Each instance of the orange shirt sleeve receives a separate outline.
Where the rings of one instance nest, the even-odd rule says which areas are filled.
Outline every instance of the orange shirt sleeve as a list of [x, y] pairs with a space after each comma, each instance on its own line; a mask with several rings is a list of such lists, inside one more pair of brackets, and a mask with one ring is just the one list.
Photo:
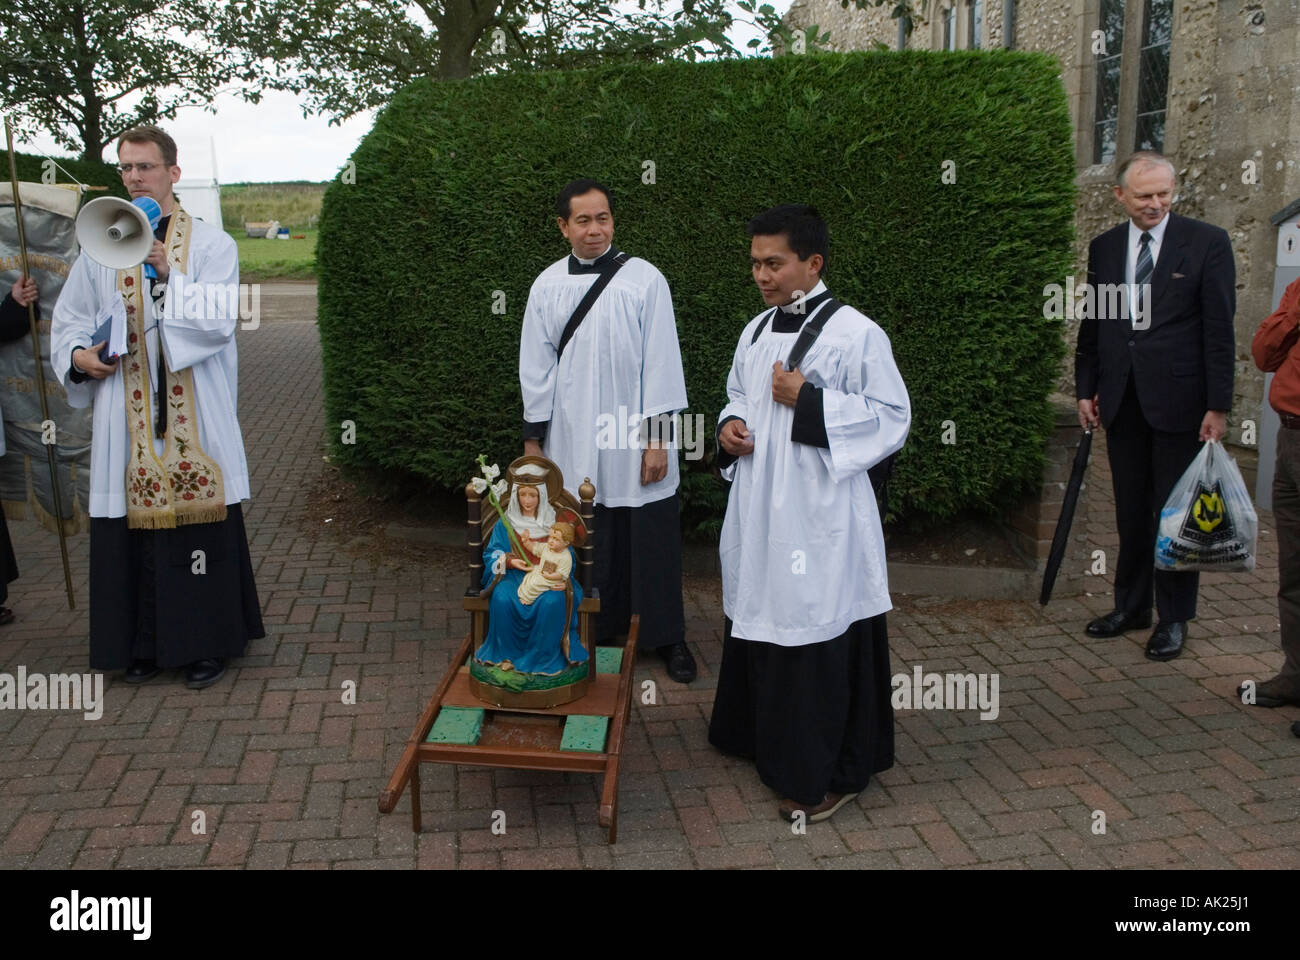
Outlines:
[[1276, 310], [1260, 325], [1252, 340], [1252, 354], [1257, 367], [1264, 372], [1276, 372], [1300, 337], [1300, 278], [1288, 285]]

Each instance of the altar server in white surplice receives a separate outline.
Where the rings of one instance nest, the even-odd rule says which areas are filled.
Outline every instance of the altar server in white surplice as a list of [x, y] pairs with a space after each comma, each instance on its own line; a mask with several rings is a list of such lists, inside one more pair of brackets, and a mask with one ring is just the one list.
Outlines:
[[[108, 269], [82, 253], [72, 267], [53, 314], [50, 358], [74, 408], [93, 404], [90, 493], [90, 666], [102, 670], [124, 669], [127, 683], [143, 683], [163, 669], [185, 668], [187, 686], [195, 690], [215, 683], [225, 672], [225, 659], [243, 654], [247, 641], [264, 635], [240, 503], [249, 496], [249, 480], [237, 410], [238, 257], [235, 243], [224, 231], [189, 216], [175, 200], [171, 187], [180, 177], [175, 141], [157, 126], [141, 126], [125, 132], [117, 143], [123, 183], [133, 198], [152, 196], [163, 212], [148, 260], [157, 277], [147, 277], [142, 266], [121, 270]], [[125, 330], [126, 353], [103, 362], [95, 333], [114, 313]]]
[[543, 271], [532, 285], [524, 315], [520, 348], [520, 378], [524, 409], [524, 453], [546, 456], [558, 465], [571, 492], [588, 477], [596, 488], [594, 581], [602, 603], [597, 630], [604, 641], [627, 631], [632, 613], [640, 614], [639, 646], [658, 651], [673, 679], [687, 684], [697, 676], [695, 662], [685, 642], [677, 490], [679, 478], [674, 419], [688, 403], [670, 291], [664, 276], [648, 261], [621, 253], [613, 245], [613, 214], [608, 190], [595, 180], [583, 179], [568, 183], [556, 202], [557, 225], [573, 251]]
[[[828, 253], [827, 225], [810, 205], [787, 205], [767, 211], [748, 223], [754, 279], [770, 309], [751, 320], [741, 335], [728, 379], [729, 402], [719, 417], [719, 468], [732, 482], [720, 545], [723, 580], [724, 646], [709, 736], [720, 750], [754, 759], [761, 779], [783, 798], [777, 810], [787, 819], [823, 820], [867, 786], [870, 775], [893, 765], [893, 721], [885, 612], [890, 609], [883, 536], [869, 469], [901, 449], [910, 426], [910, 401], [884, 332], [861, 312], [834, 301], [821, 278]], [[807, 352], [788, 370], [787, 363], [798, 342]]]

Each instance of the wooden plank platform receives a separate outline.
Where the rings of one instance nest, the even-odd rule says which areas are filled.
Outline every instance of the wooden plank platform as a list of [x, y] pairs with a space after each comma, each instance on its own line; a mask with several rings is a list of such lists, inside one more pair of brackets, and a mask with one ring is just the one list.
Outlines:
[[521, 713], [566, 716], [572, 714], [613, 717], [616, 713], [619, 682], [619, 674], [597, 674], [594, 682], [589, 685], [587, 693], [576, 701], [549, 708], [537, 709], [494, 707], [477, 698], [469, 689], [469, 666], [462, 666], [453, 678], [451, 685], [442, 701], [442, 706], [477, 707]]
[[[429, 762], [524, 769], [591, 773], [604, 775], [597, 824], [608, 829], [607, 838], [611, 844], [617, 839], [617, 796], [621, 749], [629, 714], [639, 617], [634, 615], [623, 648], [619, 674], [597, 674], [585, 696], [571, 703], [541, 710], [493, 707], [474, 697], [468, 688], [468, 660], [473, 648], [474, 633], [467, 634], [436, 691], [428, 702], [379, 801], [380, 813], [392, 812], [403, 789], [410, 789], [412, 828], [417, 833], [422, 829], [419, 765]], [[476, 744], [426, 743], [426, 738], [443, 706], [485, 708], [486, 713], [480, 738]], [[604, 752], [595, 753], [560, 750], [565, 722], [570, 715], [605, 716], [611, 719]]]

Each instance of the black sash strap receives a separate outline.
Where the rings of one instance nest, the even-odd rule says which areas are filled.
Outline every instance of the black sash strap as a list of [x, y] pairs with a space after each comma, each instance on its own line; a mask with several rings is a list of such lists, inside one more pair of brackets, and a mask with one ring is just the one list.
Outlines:
[[612, 259], [606, 269], [602, 271], [574, 310], [563, 331], [557, 351], [557, 360], [561, 357], [566, 347], [589, 311], [613, 277], [630, 258], [626, 252], [619, 252]]
[[[787, 359], [785, 366], [786, 371], [793, 370], [803, 359], [807, 352], [819, 336], [832, 315], [844, 305], [831, 296], [820, 307], [803, 327]], [[779, 308], [772, 308], [760, 321], [751, 339], [751, 346], [758, 340], [769, 322]]]
[[[797, 367], [820, 334], [830, 318], [843, 304], [831, 297], [827, 300], [801, 330], [785, 364], [785, 370], [790, 371]], [[881, 519], [888, 513], [888, 486], [898, 454], [894, 453], [870, 468], [868, 472], [874, 491], [877, 495]], [[751, 346], [755, 343], [779, 308], [774, 308], [760, 320], [751, 339]]]
[[841, 308], [843, 304], [831, 297], [813, 317], [802, 328], [787, 360], [785, 367], [787, 371], [794, 370], [802, 361], [808, 350], [819, 336], [831, 316]]
[[776, 313], [779, 308], [774, 308], [769, 312], [763, 316], [753, 334], [751, 340], [751, 346], [753, 346], [762, 334], [769, 321]]

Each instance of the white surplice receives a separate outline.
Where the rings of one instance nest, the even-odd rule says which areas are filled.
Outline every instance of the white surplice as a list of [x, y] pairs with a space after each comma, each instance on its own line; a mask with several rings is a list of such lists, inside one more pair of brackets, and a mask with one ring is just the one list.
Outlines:
[[596, 272], [570, 274], [568, 256], [545, 269], [533, 283], [524, 315], [520, 345], [520, 376], [525, 422], [549, 422], [542, 450], [561, 470], [566, 488], [575, 493], [586, 477], [596, 486], [596, 502], [607, 507], [637, 507], [673, 496], [678, 486], [679, 470], [675, 449], [669, 451], [666, 477], [651, 485], [641, 485], [640, 420], [685, 409], [687, 398], [670, 290], [664, 276], [649, 262], [632, 256], [600, 295], [557, 361], [557, 348], [570, 316], [598, 276]]
[[[727, 384], [729, 402], [718, 418], [741, 417], [750, 431], [755, 452], [741, 457], [722, 473], [733, 481], [720, 540], [724, 612], [733, 622], [733, 636], [791, 647], [827, 641], [844, 633], [852, 623], [891, 610], [880, 516], [867, 470], [902, 447], [910, 427], [910, 401], [883, 329], [847, 304], [835, 313], [798, 367], [806, 380], [822, 390], [827, 449], [790, 440], [795, 410], [772, 399], [772, 364], [785, 363], [798, 333], [773, 333], [771, 320], [751, 346], [755, 326], [770, 309], [755, 317], [740, 336]], [[826, 291], [820, 281], [807, 299]], [[808, 314], [810, 320], [825, 303]]]
[[[238, 320], [238, 281], [239, 269], [236, 243], [226, 232], [193, 218], [186, 274], [171, 269], [165, 295], [155, 311], [163, 316], [158, 324], [146, 319], [146, 344], [155, 419], [159, 323], [168, 366], [173, 372], [192, 367], [200, 445], [221, 469], [227, 506], [249, 498], [249, 478], [237, 412], [238, 359], [234, 334]], [[121, 365], [106, 379], [73, 383], [69, 377], [73, 349], [92, 346], [97, 314], [117, 297], [116, 271], [98, 264], [83, 252], [75, 261], [54, 309], [51, 330], [51, 365], [66, 389], [70, 406], [81, 409], [93, 402], [93, 414], [89, 516], [112, 518], [126, 516], [125, 477], [129, 443]], [[153, 437], [155, 452], [162, 456], [166, 439]], [[207, 296], [209, 284], [220, 284], [221, 296]], [[152, 302], [147, 290], [143, 298], [147, 309]], [[201, 299], [194, 291], [197, 286], [204, 291]]]

